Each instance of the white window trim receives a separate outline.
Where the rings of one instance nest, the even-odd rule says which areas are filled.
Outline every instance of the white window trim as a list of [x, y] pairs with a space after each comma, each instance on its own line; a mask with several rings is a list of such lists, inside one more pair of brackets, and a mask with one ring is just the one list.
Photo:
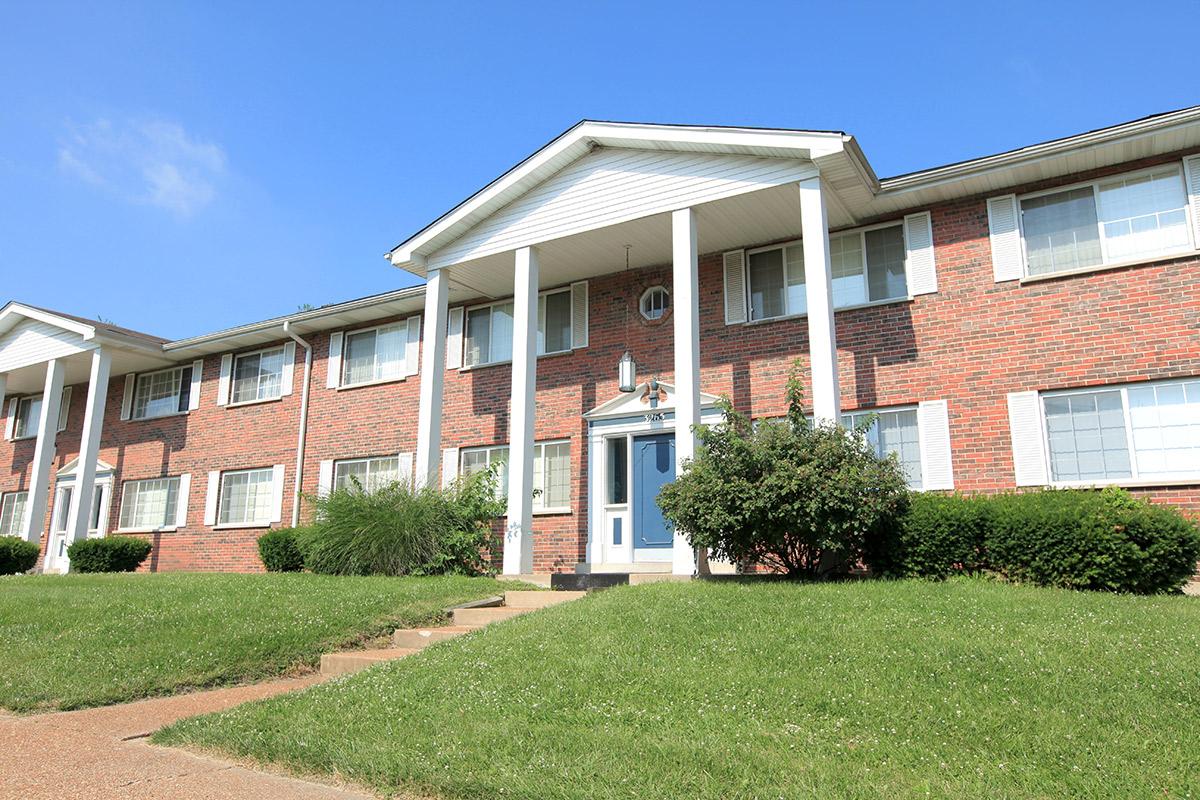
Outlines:
[[[533, 499], [532, 513], [536, 516], [560, 515], [573, 513], [572, 505], [548, 507], [541, 505], [541, 499], [544, 495], [544, 491]], [[463, 474], [464, 458], [466, 454], [501, 449], [508, 449], [511, 457], [511, 446], [507, 443], [498, 443], [494, 444], [478, 446], [464, 447], [459, 449], [458, 474], [460, 478]], [[536, 462], [538, 450], [550, 445], [566, 444], [570, 446], [572, 442], [570, 438], [561, 438], [534, 442], [534, 458]], [[490, 454], [488, 459], [489, 467], [491, 463]], [[543, 487], [534, 487], [535, 490]], [[511, 482], [511, 473], [509, 477]]]
[[342, 331], [341, 352], [338, 367], [338, 385], [334, 388], [338, 391], [401, 382], [405, 381], [409, 377], [409, 373], [403, 373], [398, 377], [387, 378], [351, 383], [344, 382], [350, 336], [379, 330], [391, 327], [399, 327], [405, 329], [405, 341], [406, 347], [408, 342], [407, 319], [389, 322], [378, 323], [362, 328]]
[[[514, 298], [510, 297], [494, 301], [463, 307], [462, 352], [462, 365], [458, 371], [463, 372], [479, 368], [507, 364], [511, 364], [512, 358], [492, 361], [482, 361], [471, 365], [467, 365], [467, 351], [469, 316], [472, 311], [506, 305], [514, 302]], [[540, 309], [542, 298], [554, 294], [566, 293], [569, 297], [572, 292], [572, 285], [539, 291], [538, 298], [538, 305], [532, 311], [536, 316], [540, 316]], [[571, 336], [572, 340], [567, 349], [535, 353], [538, 359], [568, 354], [574, 351], [574, 331], [572, 327]], [[574, 308], [572, 304], [572, 318], [574, 315]], [[573, 305], [574, 298], [570, 297]]]
[[[1183, 477], [1161, 478], [1140, 478], [1139, 473], [1128, 400], [1128, 389], [1193, 382], [1200, 378], [1178, 378], [1141, 382], [1044, 391], [1039, 392], [1038, 410], [1042, 436], [1042, 447], [1048, 485], [1055, 488], [1096, 488], [1111, 486], [1135, 488], [1142, 487], [1187, 486], [1200, 484], [1200, 470]], [[1049, 397], [1086, 395], [1116, 391], [1120, 393], [1131, 476], [1127, 478], [1116, 478], [1096, 480], [1058, 481], [1054, 479], [1049, 443], [1048, 428], [1044, 400]]]
[[135, 373], [134, 384], [130, 406], [129, 419], [123, 421], [132, 422], [138, 422], [184, 416], [190, 413], [191, 409], [141, 417], [135, 416], [137, 401], [137, 390], [143, 378], [149, 378], [156, 375], [168, 372], [179, 371], [181, 381], [183, 370], [191, 368], [193, 364], [189, 363], [143, 373]]
[[284, 398], [283, 374], [286, 370], [286, 364], [281, 371], [280, 392], [278, 396], [250, 400], [236, 401], [231, 400], [235, 393], [237, 365], [239, 359], [282, 349], [285, 359], [287, 350], [286, 343], [283, 343], [251, 351], [232, 354], [232, 361], [230, 366], [229, 385], [229, 401], [225, 404], [224, 408], [237, 408], [252, 405], [280, 401]]
[[933, 491], [940, 491], [925, 489], [926, 478], [925, 473], [925, 454], [923, 444], [921, 440], [920, 404], [905, 404], [901, 405], [866, 408], [858, 408], [850, 410], [842, 410], [841, 414], [852, 418], [870, 415], [882, 415], [887, 413], [916, 412], [916, 421], [918, 437], [918, 446], [921, 450], [922, 484], [919, 488], [906, 484], [910, 491], [918, 492]]
[[124, 527], [120, 526], [127, 488], [131, 484], [162, 480], [176, 480], [176, 488], [177, 508], [179, 502], [186, 502], [186, 498], [181, 497], [182, 480], [180, 475], [166, 475], [157, 477], [125, 480], [121, 481], [121, 497], [117, 507], [117, 527], [114, 533], [142, 533], [165, 532], [176, 532], [178, 528], [174, 521], [168, 524], [160, 526], [144, 526]]
[[[0, 513], [10, 501], [15, 503], [18, 496], [25, 495], [26, 507], [28, 503], [29, 490], [15, 490], [6, 492], [0, 493]], [[18, 537], [22, 536], [21, 525], [23, 521], [24, 512], [20, 517], [14, 519], [17, 530], [7, 533], [0, 533], [0, 536], [14, 536]]]
[[[220, 472], [217, 483], [216, 523], [210, 527], [215, 530], [232, 529], [270, 528], [274, 520], [223, 523], [219, 521], [221, 517], [222, 505], [225, 498], [225, 478], [230, 475], [268, 471], [274, 468], [269, 466], [226, 470]], [[267, 513], [271, 513], [270, 508]]]
[[27, 395], [17, 398], [17, 404], [15, 410], [15, 414], [12, 441], [25, 441], [37, 438], [38, 433], [37, 429], [38, 425], [35, 420], [33, 432], [22, 435], [18, 435], [18, 430], [23, 419], [21, 415], [21, 407], [24, 402], [43, 399], [41, 394]]
[[[1200, 246], [1193, 236], [1194, 227], [1182, 163], [1167, 162], [1159, 165], [1128, 172], [1118, 173], [1099, 178], [1016, 195], [1016, 207], [1022, 264], [1022, 276], [1018, 283], [1030, 283], [1070, 276], [1155, 263], [1194, 253]], [[1159, 172], [1164, 172], [1172, 168], [1177, 174], [1183, 191], [1185, 222], [1190, 246], [1186, 245], [1176, 250], [1162, 252], [1136, 258], [1109, 261], [1100, 213], [1099, 188], [1101, 184], [1141, 177]], [[1022, 206], [1022, 201], [1071, 191], [1088, 187], [1092, 188], [1097, 215], [1096, 225], [1100, 243], [1102, 263], [1094, 265], [1036, 275], [1030, 275]]]
[[[389, 459], [394, 459], [397, 463], [397, 474], [401, 472], [400, 454], [396, 453], [385, 454], [351, 457], [333, 460], [330, 490], [337, 489], [337, 471], [339, 466], [348, 464], [368, 462]], [[398, 478], [398, 482], [403, 482], [403, 476]]]
[[[638, 302], [638, 310], [644, 321], [656, 323], [661, 322], [670, 315], [671, 307], [670, 303], [671, 297], [671, 293], [668, 288], [662, 284], [656, 284], [646, 288], [639, 297]], [[648, 296], [652, 293], [657, 291], [661, 291], [665, 293], [669, 304], [663, 308], [663, 313], [658, 318], [652, 318], [646, 315], [645, 310], [643, 306]]]
[[[808, 315], [807, 311], [753, 319], [750, 298], [752, 291], [749, 267], [750, 255], [775, 250], [783, 250], [789, 246], [802, 245], [804, 239], [798, 238], [785, 242], [745, 249], [746, 301], [746, 322], [741, 324], [748, 326], [787, 320], [805, 319]], [[871, 231], [894, 227], [901, 229], [903, 239], [907, 248], [907, 233], [903, 219], [828, 232], [829, 239], [858, 233], [863, 255], [864, 271], [866, 267], [866, 255], [865, 234]], [[906, 294], [894, 297], [854, 304], [834, 307], [834, 313], [859, 309], [910, 302], [914, 299], [906, 266], [905, 272], [906, 286]], [[786, 272], [786, 254], [784, 260], [784, 268]]]

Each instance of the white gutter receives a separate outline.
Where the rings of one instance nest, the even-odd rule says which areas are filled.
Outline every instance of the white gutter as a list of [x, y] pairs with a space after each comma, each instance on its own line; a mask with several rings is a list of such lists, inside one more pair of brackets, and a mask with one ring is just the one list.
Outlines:
[[307, 429], [313, 346], [291, 330], [291, 320], [286, 320], [283, 324], [283, 332], [305, 349], [305, 357], [301, 403], [296, 452], [296, 459], [291, 526], [297, 528], [299, 521], [305, 448]]

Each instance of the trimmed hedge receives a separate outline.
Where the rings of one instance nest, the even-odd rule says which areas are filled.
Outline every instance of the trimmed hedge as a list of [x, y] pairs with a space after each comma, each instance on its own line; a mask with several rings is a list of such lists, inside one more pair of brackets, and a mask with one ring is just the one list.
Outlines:
[[297, 545], [296, 528], [281, 528], [272, 530], [258, 538], [257, 542], [261, 560], [268, 572], [298, 572], [304, 569], [304, 559]]
[[1200, 554], [1200, 529], [1176, 509], [1139, 500], [1122, 490], [1052, 490], [993, 496], [915, 495], [904, 521], [872, 549], [869, 564], [883, 576], [943, 578], [954, 574], [990, 571], [1011, 580], [1065, 588], [1148, 594], [1177, 591], [1195, 571]]
[[33, 568], [37, 561], [40, 551], [38, 545], [13, 536], [2, 536], [0, 540], [0, 575], [4, 575], [24, 573]]
[[72, 571], [82, 573], [132, 572], [145, 560], [153, 548], [148, 541], [133, 537], [117, 536], [97, 539], [87, 539], [76, 542], [69, 546], [67, 551]]

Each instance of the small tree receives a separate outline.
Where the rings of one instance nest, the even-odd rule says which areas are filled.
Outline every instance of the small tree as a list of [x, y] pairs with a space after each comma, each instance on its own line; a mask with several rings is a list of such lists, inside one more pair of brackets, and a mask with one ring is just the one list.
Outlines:
[[799, 365], [794, 365], [786, 388], [789, 407], [786, 419], [754, 425], [724, 400], [725, 421], [718, 425], [696, 427], [700, 443], [695, 459], [685, 464], [675, 482], [664, 487], [657, 500], [667, 519], [685, 533], [693, 546], [709, 549], [713, 556], [744, 564], [762, 564], [793, 577], [815, 578], [844, 574], [861, 559], [866, 545], [892, 526], [907, 507], [908, 492], [902, 471], [895, 457], [879, 458], [865, 437], [865, 427], [851, 432], [836, 424], [813, 424], [804, 415]]

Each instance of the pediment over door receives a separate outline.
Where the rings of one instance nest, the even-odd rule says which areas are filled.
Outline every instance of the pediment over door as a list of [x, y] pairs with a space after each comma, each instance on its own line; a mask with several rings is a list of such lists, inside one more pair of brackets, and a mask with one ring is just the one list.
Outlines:
[[[672, 412], [675, 407], [675, 387], [671, 384], [657, 381], [657, 391], [651, 388], [651, 382], [642, 382], [632, 393], [621, 393], [584, 414], [584, 418], [591, 420], [616, 418], [642, 415], [653, 412]], [[702, 392], [700, 396], [702, 409], [714, 408], [721, 399], [717, 396]]]
[[[78, 457], [65, 464], [56, 474], [56, 478], [60, 479], [77, 476], [79, 464]], [[106, 462], [97, 459], [95, 473], [97, 476], [101, 476], [113, 473], [114, 467]]]

